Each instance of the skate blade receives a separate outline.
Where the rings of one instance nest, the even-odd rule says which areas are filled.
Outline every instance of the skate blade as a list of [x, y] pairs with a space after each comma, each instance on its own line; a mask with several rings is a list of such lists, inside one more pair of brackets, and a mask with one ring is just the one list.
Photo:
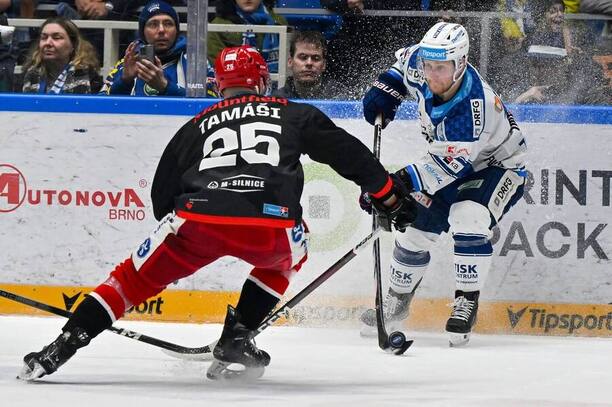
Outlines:
[[42, 366], [38, 363], [34, 362], [34, 366], [32, 369], [28, 364], [24, 364], [21, 371], [16, 378], [20, 380], [27, 381], [32, 381], [46, 375], [46, 372]]
[[208, 379], [218, 381], [253, 381], [263, 376], [265, 370], [265, 366], [251, 367], [246, 367], [243, 365], [236, 363], [226, 362], [220, 361], [215, 359], [207, 371], [206, 375]]
[[470, 339], [470, 334], [472, 333], [459, 333], [449, 332], [447, 331], [449, 335], [449, 347], [462, 347], [468, 344], [468, 343]]

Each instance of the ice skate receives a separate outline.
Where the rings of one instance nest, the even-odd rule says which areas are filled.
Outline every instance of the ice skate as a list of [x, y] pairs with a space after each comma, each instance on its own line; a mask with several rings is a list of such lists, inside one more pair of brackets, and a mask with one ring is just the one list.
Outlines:
[[[390, 287], [389, 290], [383, 302], [384, 316], [385, 325], [388, 332], [404, 330], [402, 325], [409, 314], [409, 307], [415, 292], [399, 294]], [[366, 309], [361, 315], [360, 319], [363, 324], [360, 333], [362, 337], [373, 337], [377, 336], [376, 309]]]
[[23, 368], [17, 378], [28, 381], [34, 380], [53, 373], [74, 355], [79, 348], [86, 346], [90, 342], [90, 338], [86, 332], [82, 329], [77, 327], [71, 331], [67, 331], [61, 334], [58, 338], [38, 352], [33, 352], [28, 354], [23, 358], [24, 364]]
[[222, 334], [213, 351], [214, 360], [207, 372], [207, 377], [212, 380], [232, 380], [236, 379], [247, 380], [257, 379], [263, 375], [265, 368], [270, 362], [270, 357], [268, 353], [257, 348], [254, 339], [254, 331], [249, 330], [239, 321], [240, 317], [236, 310], [229, 305]]
[[477, 318], [479, 291], [473, 292], [465, 292], [458, 290], [455, 293], [455, 300], [452, 306], [452, 310], [451, 315], [446, 324], [446, 330], [449, 334], [449, 347], [460, 347], [466, 345], [469, 341], [472, 329], [476, 322]]

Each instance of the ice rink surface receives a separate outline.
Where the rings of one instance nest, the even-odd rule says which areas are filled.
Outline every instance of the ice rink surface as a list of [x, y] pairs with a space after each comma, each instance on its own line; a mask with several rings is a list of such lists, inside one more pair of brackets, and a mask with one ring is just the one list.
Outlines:
[[[21, 357], [31, 351], [37, 351], [57, 337], [64, 321], [59, 319], [3, 316], [0, 320], [0, 406], [15, 407], [131, 406], [135, 407], [210, 406], [280, 406], [287, 407], [310, 406], [585, 406], [612, 405], [612, 340], [597, 338], [565, 338], [474, 335], [467, 348], [449, 348], [446, 336], [440, 333], [415, 333], [415, 344], [402, 357], [386, 354], [379, 350], [374, 339], [362, 339], [354, 329], [286, 327], [270, 327], [258, 337], [257, 345], [271, 354], [272, 361], [264, 376], [255, 382], [229, 385], [204, 379], [208, 363], [177, 360], [148, 345], [107, 332], [103, 333], [54, 374], [34, 383], [21, 382], [15, 378], [21, 367]], [[122, 321], [116, 325], [187, 346], [201, 346], [210, 342], [220, 333], [220, 325], [201, 325], [135, 322]]]

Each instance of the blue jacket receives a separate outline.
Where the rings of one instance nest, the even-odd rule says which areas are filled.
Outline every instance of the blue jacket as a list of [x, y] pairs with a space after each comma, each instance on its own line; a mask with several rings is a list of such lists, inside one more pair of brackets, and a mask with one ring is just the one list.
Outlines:
[[[105, 80], [102, 88], [99, 94], [110, 95], [160, 96], [185, 96], [186, 92], [187, 61], [186, 60], [186, 38], [182, 35], [180, 35], [172, 48], [164, 55], [157, 55], [161, 62], [168, 84], [164, 92], [160, 93], [155, 89], [151, 87], [140, 78], [136, 78], [132, 84], [127, 83], [123, 81], [122, 76], [124, 65], [124, 59], [119, 60], [115, 66], [110, 72]], [[207, 93], [209, 97], [217, 97], [214, 80], [214, 72], [209, 63], [208, 66]]]

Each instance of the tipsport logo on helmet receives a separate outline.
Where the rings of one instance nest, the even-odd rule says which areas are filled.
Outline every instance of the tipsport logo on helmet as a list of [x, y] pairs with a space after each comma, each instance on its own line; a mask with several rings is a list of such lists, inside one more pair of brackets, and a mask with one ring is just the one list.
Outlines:
[[39, 189], [29, 188], [24, 174], [16, 167], [10, 164], [0, 164], [0, 213], [6, 213], [15, 211], [26, 204], [33, 207], [48, 206], [81, 207], [108, 207], [108, 220], [143, 220], [146, 216], [143, 202], [136, 191], [131, 188], [115, 191], [86, 190], [46, 189]]
[[424, 59], [432, 60], [445, 61], [447, 58], [446, 54], [446, 50], [442, 49], [430, 48], [421, 47], [419, 51], [419, 56]]

